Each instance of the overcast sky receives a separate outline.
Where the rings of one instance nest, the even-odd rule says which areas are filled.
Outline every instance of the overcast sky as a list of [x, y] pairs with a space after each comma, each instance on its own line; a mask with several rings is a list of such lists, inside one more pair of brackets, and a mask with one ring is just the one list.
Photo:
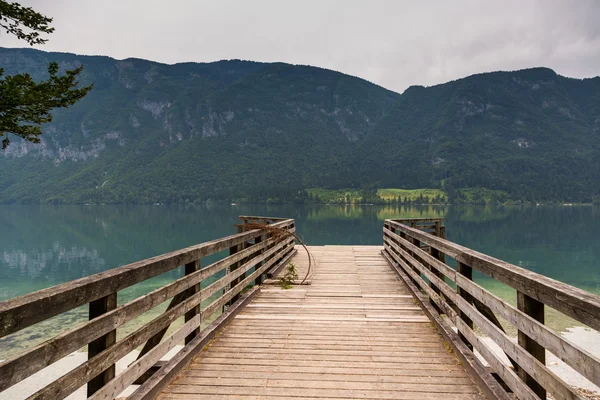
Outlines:
[[[600, 75], [600, 0], [572, 0], [430, 1], [272, 0], [208, 0], [21, 0], [20, 3], [54, 18], [55, 32], [48, 43], [38, 47], [42, 50], [104, 55], [121, 59], [135, 57], [170, 63], [189, 61], [203, 62], [235, 58], [262, 61], [277, 61], [318, 66], [361, 77], [400, 93], [412, 84], [431, 85], [486, 71], [519, 69], [537, 66], [548, 66], [564, 76], [589, 77]], [[26, 43], [17, 41], [1, 33], [0, 47], [24, 47]]]

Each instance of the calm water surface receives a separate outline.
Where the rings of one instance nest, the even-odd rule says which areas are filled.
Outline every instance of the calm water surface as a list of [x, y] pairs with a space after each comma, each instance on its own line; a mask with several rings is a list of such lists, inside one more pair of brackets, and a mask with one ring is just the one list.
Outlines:
[[523, 267], [596, 293], [600, 293], [600, 207], [486, 207], [480, 206], [391, 208], [387, 207], [299, 206], [248, 206], [230, 207], [134, 206], [0, 206], [0, 301], [60, 283], [96, 273], [125, 264], [234, 233], [238, 215], [262, 215], [291, 217], [296, 219], [298, 231], [308, 245], [339, 244], [382, 245], [382, 220], [394, 217], [446, 217], [448, 239]]
[[[382, 220], [395, 217], [445, 217], [448, 239], [600, 295], [600, 207], [498, 207], [470, 206], [436, 207], [431, 206], [403, 208], [367, 206], [277, 206], [245, 205], [208, 207], [178, 206], [0, 206], [0, 301], [139, 260], [234, 233], [238, 215], [263, 215], [295, 218], [298, 231], [308, 245], [339, 244], [382, 245]], [[181, 271], [172, 271], [119, 294], [121, 303], [147, 292], [179, 276]], [[476, 281], [509, 300], [515, 293], [479, 275]], [[83, 309], [73, 320], [86, 316]], [[212, 261], [214, 257], [201, 262], [205, 265]], [[22, 336], [12, 343], [23, 340]], [[29, 340], [35, 339], [30, 333]]]

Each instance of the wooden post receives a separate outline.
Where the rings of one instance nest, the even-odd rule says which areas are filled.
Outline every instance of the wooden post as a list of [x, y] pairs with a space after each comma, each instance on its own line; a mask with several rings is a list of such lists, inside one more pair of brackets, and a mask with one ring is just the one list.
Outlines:
[[[411, 236], [411, 241], [416, 247], [420, 248], [421, 246], [421, 242], [418, 240], [412, 237]], [[413, 271], [419, 276], [421, 276], [421, 272], [415, 267], [412, 267]], [[414, 253], [409, 251], [412, 256], [418, 260], [420, 260], [419, 259], [418, 255]], [[416, 222], [411, 222], [411, 227], [417, 229]]]
[[[89, 321], [116, 308], [117, 306], [117, 293], [113, 293], [89, 303]], [[95, 340], [91, 341], [88, 345], [88, 360], [116, 343], [116, 328]], [[115, 363], [108, 367], [108, 368], [88, 382], [87, 389], [88, 398], [115, 377]]]
[[[241, 262], [237, 262], [235, 263], [234, 263], [226, 269], [226, 274], [227, 274], [233, 271], [239, 267], [240, 263]], [[229, 250], [229, 254], [232, 255], [238, 252], [240, 247], [240, 245], [235, 245], [237, 246], [232, 246]], [[239, 279], [235, 279], [231, 281], [231, 282], [225, 289], [225, 291], [228, 291], [238, 283]], [[227, 304], [230, 305], [233, 303], [237, 300], [238, 296], [234, 296], [230, 302]]]
[[[200, 259], [192, 262], [185, 265], [184, 270], [184, 275], [189, 275], [196, 271], [200, 270]], [[201, 300], [198, 305], [191, 310], [186, 313], [184, 318], [186, 323], [197, 315], [200, 314], [201, 306]], [[198, 335], [200, 334], [200, 330], [201, 321], [199, 326], [189, 335], [185, 338], [185, 343], [186, 345]], [[188, 295], [185, 297], [187, 298], [201, 291], [201, 284], [199, 283], [188, 289]]]
[[[430, 245], [430, 254], [435, 258], [445, 263], [445, 255], [437, 249]], [[444, 280], [444, 276], [434, 267], [430, 266], [429, 269], [433, 275], [443, 280]], [[434, 235], [439, 237], [441, 232], [441, 225], [440, 221], [435, 221], [435, 230]], [[429, 285], [435, 293], [441, 296], [442, 295], [440, 290], [434, 283], [430, 281]], [[433, 300], [430, 299], [430, 303], [435, 310], [440, 314], [444, 313], [442, 311]]]
[[[471, 267], [458, 261], [457, 262], [457, 272], [465, 277], [470, 280], [472, 280], [473, 271]], [[461, 288], [457, 286], [457, 291], [458, 295], [464, 298], [467, 302], [471, 303], [471, 297], [468, 292]], [[472, 330], [473, 326], [473, 321], [463, 312], [459, 310], [459, 316]], [[459, 336], [464, 343], [468, 346], [470, 350], [473, 350], [473, 346], [463, 335], [459, 333]]]
[[[230, 256], [242, 250], [246, 247], [246, 243], [242, 243], [235, 246], [230, 247]], [[246, 260], [246, 258], [232, 264], [227, 270], [228, 273], [234, 271], [242, 265]], [[235, 279], [230, 282], [229, 289], [235, 286], [245, 278], [245, 274], [242, 275]], [[240, 295], [239, 293], [233, 297], [229, 304], [230, 305], [237, 301]], [[244, 232], [244, 228], [241, 226], [237, 226], [237, 233], [241, 233]]]
[[[517, 291], [517, 308], [539, 322], [543, 324], [545, 320], [544, 313], [544, 304], [522, 292]], [[539, 361], [545, 365], [545, 348], [540, 345], [521, 331], [518, 331], [518, 344], [535, 357]], [[546, 390], [534, 379], [521, 368], [518, 369], [519, 377], [542, 399], [546, 399]]]
[[[255, 279], [254, 284], [254, 285], [258, 285], [262, 284], [262, 280], [263, 276], [262, 274]], [[263, 236], [263, 234], [255, 239], [255, 244], [258, 244], [262, 242]], [[255, 266], [255, 270], [259, 269], [263, 264], [265, 262], [260, 262]], [[258, 256], [264, 252], [264, 250], [262, 250], [255, 256]]]
[[[391, 227], [391, 231], [394, 233], [400, 234], [399, 235], [400, 237], [407, 240], [412, 243], [413, 242], [411, 237], [407, 236], [407, 235], [404, 231], [396, 232], [396, 229], [393, 227]], [[418, 288], [418, 285], [414, 279], [409, 274], [409, 279], [411, 279], [417, 286]], [[393, 242], [399, 245], [398, 241], [393, 239], [391, 239]], [[412, 254], [412, 253], [409, 249], [405, 250], [410, 254]]]

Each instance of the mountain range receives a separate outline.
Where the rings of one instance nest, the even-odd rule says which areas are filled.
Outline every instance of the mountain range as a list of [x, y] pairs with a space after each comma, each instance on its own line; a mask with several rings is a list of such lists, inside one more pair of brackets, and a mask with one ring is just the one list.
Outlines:
[[46, 52], [37, 50], [0, 48], [0, 65], [6, 75], [27, 72], [37, 79], [44, 79], [49, 61], [57, 61], [63, 70], [84, 64], [81, 84], [95, 83], [92, 91], [74, 107], [53, 111], [54, 121], [44, 126], [40, 145], [11, 138], [11, 145], [0, 153], [0, 203], [152, 203], [222, 201], [262, 201], [269, 198], [292, 199], [306, 189], [440, 188], [450, 195], [461, 188], [484, 188], [504, 191], [515, 200], [590, 202], [600, 196], [600, 78], [578, 79], [564, 77], [547, 68], [485, 73], [430, 87], [412, 86], [401, 95], [359, 78], [316, 67], [235, 60], [167, 65], [139, 59], [116, 60], [108, 57]]

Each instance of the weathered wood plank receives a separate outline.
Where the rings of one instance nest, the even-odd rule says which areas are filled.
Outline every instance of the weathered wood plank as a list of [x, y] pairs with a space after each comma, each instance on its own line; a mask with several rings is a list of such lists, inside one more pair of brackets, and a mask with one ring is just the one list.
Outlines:
[[[246, 378], [259, 379], [265, 377], [267, 371], [270, 379], [289, 380], [306, 380], [311, 381], [321, 380], [338, 382], [338, 386], [343, 382], [404, 383], [418, 383], [427, 384], [431, 382], [430, 371], [419, 370], [421, 375], [407, 375], [411, 370], [403, 370], [401, 375], [380, 375], [380, 371], [377, 370], [365, 371], [365, 373], [355, 373], [358, 371], [350, 370], [346, 374], [330, 372], [324, 370], [320, 373], [311, 373], [295, 371], [291, 372], [278, 370], [273, 372], [262, 369], [260, 371], [252, 370], [244, 370], [232, 369], [226, 367], [219, 370], [211, 369], [192, 369], [186, 375], [192, 377], [200, 377], [216, 379], [221, 378]], [[463, 374], [456, 376], [440, 376], [436, 377], [436, 382], [443, 384], [469, 385], [473, 382], [468, 378]]]
[[[180, 394], [179, 400], [186, 399], [193, 400], [195, 394], [208, 394], [218, 398], [227, 396], [231, 398], [238, 398], [239, 395], [246, 395], [250, 392], [257, 396], [265, 396], [261, 398], [285, 399], [288, 396], [294, 396], [299, 398], [328, 399], [334, 398], [347, 399], [365, 399], [432, 400], [439, 400], [441, 396], [439, 392], [432, 392], [422, 385], [422, 391], [388, 391], [380, 390], [376, 391], [368, 390], [358, 390], [338, 388], [339, 389], [314, 389], [310, 390], [306, 388], [253, 387], [253, 388], [230, 386], [173, 385], [170, 389], [169, 395], [162, 398], [177, 399], [173, 394]], [[481, 395], [473, 393], [448, 393], [442, 397], [448, 400], [456, 400], [454, 399], [467, 400], [482, 399]]]
[[[251, 378], [219, 378], [217, 381], [211, 378], [197, 377], [187, 377], [178, 378], [176, 386], [190, 385], [193, 386], [208, 386], [231, 387], [235, 386], [251, 388], [256, 387], [302, 389], [310, 390], [313, 389], [340, 389], [340, 383], [337, 381], [331, 381], [319, 379], [315, 380], [277, 379], [263, 377], [263, 379]], [[442, 393], [445, 394], [465, 393], [474, 394], [478, 392], [476, 388], [472, 385], [441, 384], [429, 385], [425, 388], [419, 383], [408, 383], [386, 382], [385, 387], [385, 391]], [[382, 384], [365, 381], [346, 381], [343, 386], [344, 390], [359, 390], [380, 392]]]
[[311, 374], [318, 375], [331, 375], [329, 376], [341, 375], [359, 377], [366, 379], [385, 379], [387, 376], [391, 379], [400, 379], [414, 377], [433, 378], [431, 377], [461, 378], [470, 380], [463, 369], [458, 365], [446, 365], [440, 369], [430, 368], [424, 369], [420, 369], [416, 366], [400, 366], [397, 368], [388, 368], [380, 370], [376, 368], [363, 368], [362, 366], [344, 367], [318, 366], [278, 365], [237, 365], [232, 369], [230, 364], [202, 363], [192, 363], [186, 370], [191, 375], [196, 373], [209, 372], [224, 373], [231, 372], [233, 373], [238, 372], [242, 374], [250, 372], [265, 374], [277, 372], [295, 374], [299, 380]]
[[249, 216], [241, 215], [238, 217], [240, 220], [244, 220], [250, 222], [254, 221], [269, 222], [289, 221], [289, 218], [268, 217], [260, 216]]
[[[313, 360], [293, 359], [295, 360], [279, 359], [259, 359], [245, 358], [225, 357], [221, 358], [211, 357], [202, 357], [202, 363], [210, 364], [229, 365], [235, 364], [235, 366], [270, 366], [278, 368], [280, 366], [290, 366], [313, 367], [316, 365], [327, 368], [352, 368], [359, 371], [365, 368], [374, 369], [378, 369], [383, 372], [390, 370], [396, 370], [410, 368], [436, 370], [447, 370], [457, 365], [456, 363], [435, 363], [419, 362], [419, 358], [413, 358], [405, 362], [401, 359], [394, 363], [377, 361], [356, 363], [352, 361], [342, 361], [322, 360], [317, 363]], [[497, 383], [490, 374], [490, 380]]]

